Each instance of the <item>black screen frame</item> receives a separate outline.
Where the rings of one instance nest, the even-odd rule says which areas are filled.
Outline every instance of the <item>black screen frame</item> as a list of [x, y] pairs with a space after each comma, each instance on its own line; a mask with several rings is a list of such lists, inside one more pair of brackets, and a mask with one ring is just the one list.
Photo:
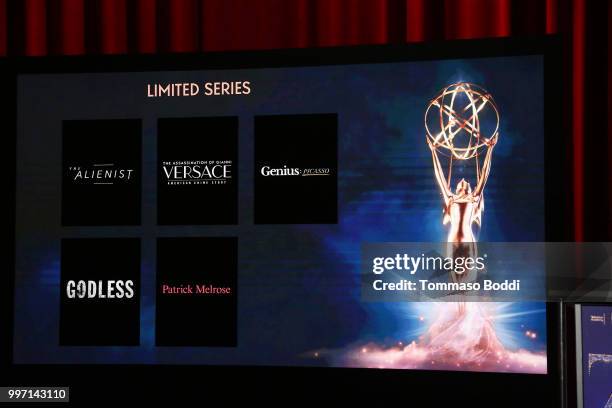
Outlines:
[[[197, 396], [204, 376], [209, 390], [219, 390], [237, 381], [246, 385], [246, 394], [274, 396], [281, 383], [290, 390], [312, 394], [326, 391], [353, 393], [354, 398], [369, 390], [383, 394], [396, 392], [398, 398], [417, 398], [415, 390], [436, 399], [433, 405], [443, 405], [443, 401], [476, 405], [481, 401], [484, 406], [497, 405], [496, 399], [511, 403], [515, 400], [523, 406], [533, 403], [543, 406], [536, 393], [546, 397], [551, 407], [559, 405], [561, 396], [560, 323], [561, 310], [558, 304], [547, 303], [548, 375], [414, 370], [381, 370], [346, 368], [251, 367], [234, 366], [146, 365], [28, 365], [14, 364], [12, 356], [13, 340], [15, 257], [15, 217], [17, 110], [17, 80], [20, 75], [29, 74], [209, 70], [388, 63], [410, 61], [477, 58], [519, 55], [540, 55], [544, 56], [545, 111], [545, 232], [547, 241], [571, 241], [572, 201], [559, 196], [559, 191], [567, 191], [567, 184], [562, 180], [571, 180], [571, 161], [558, 159], [569, 157], [567, 146], [571, 146], [570, 132], [562, 132], [560, 117], [562, 113], [560, 86], [562, 82], [560, 40], [556, 35], [543, 37], [447, 41], [405, 45], [363, 46], [192, 54], [169, 54], [147, 55], [16, 57], [0, 59], [0, 89], [5, 103], [0, 116], [7, 155], [5, 172], [9, 195], [8, 262], [8, 273], [2, 274], [2, 305], [5, 328], [2, 332], [2, 371], [9, 376], [2, 385], [69, 385], [73, 387], [70, 398], [87, 402], [91, 395], [98, 400], [116, 401], [119, 397], [158, 400], [167, 396], [164, 389], [185, 390], [184, 396]], [[113, 393], [101, 395], [103, 389], [114, 389]]]

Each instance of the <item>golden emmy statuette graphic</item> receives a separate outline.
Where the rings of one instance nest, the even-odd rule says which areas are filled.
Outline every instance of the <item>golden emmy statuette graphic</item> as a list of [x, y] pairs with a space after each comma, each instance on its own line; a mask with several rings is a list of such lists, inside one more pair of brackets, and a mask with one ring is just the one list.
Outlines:
[[[431, 151], [435, 176], [444, 201], [444, 209], [443, 224], [450, 224], [447, 240], [447, 257], [477, 257], [477, 248], [476, 239], [472, 229], [473, 224], [480, 225], [482, 212], [484, 208], [484, 188], [491, 169], [492, 153], [499, 136], [499, 112], [491, 95], [485, 89], [470, 83], [460, 82], [445, 87], [429, 104], [425, 113], [426, 140]], [[450, 276], [453, 282], [476, 280], [475, 272], [462, 270], [461, 273], [451, 272]], [[469, 173], [473, 175], [475, 188], [465, 177], [458, 178], [454, 190], [453, 170], [457, 166], [464, 174]], [[465, 308], [465, 302], [461, 302], [457, 305], [461, 311]], [[442, 164], [441, 155], [446, 161], [446, 166]]]
[[[459, 81], [446, 87], [430, 101], [425, 112], [425, 122], [426, 140], [431, 151], [435, 178], [439, 186], [443, 199], [443, 225], [450, 224], [447, 239], [447, 257], [477, 257], [477, 240], [472, 228], [474, 224], [481, 225], [484, 206], [484, 189], [491, 170], [492, 154], [499, 137], [499, 111], [490, 93], [478, 85]], [[432, 324], [428, 331], [429, 346], [447, 351], [446, 361], [453, 355], [461, 355], [461, 363], [480, 360], [483, 356], [501, 354], [505, 351], [495, 332], [490, 314], [477, 303], [467, 303], [463, 300], [455, 303], [448, 302], [443, 304], [439, 319]], [[463, 272], [450, 271], [452, 281], [472, 281], [477, 278], [471, 271]], [[455, 334], [459, 331], [465, 334], [463, 341], [459, 341]], [[469, 181], [471, 175], [473, 184]]]
[[[464, 81], [445, 86], [428, 104], [424, 115], [426, 140], [431, 152], [434, 176], [443, 198], [443, 225], [448, 225], [448, 234], [446, 238], [446, 257], [478, 257], [477, 236], [474, 232], [474, 224], [481, 227], [484, 208], [484, 190], [491, 172], [493, 151], [499, 139], [500, 115], [498, 108], [491, 94], [480, 86]], [[469, 302], [466, 293], [454, 294], [449, 301], [425, 303], [419, 309], [428, 316], [426, 327], [417, 339], [407, 344], [400, 342], [397, 346], [387, 347], [376, 344], [369, 344], [350, 353], [348, 359], [359, 366], [376, 367], [440, 369], [546, 373], [546, 353], [507, 348], [500, 339], [496, 327], [503, 333], [504, 325], [496, 326], [509, 314], [505, 311], [509, 303], [484, 302]], [[450, 270], [450, 278], [455, 282], [469, 282], [477, 279], [477, 271], [466, 269], [461, 271]]]
[[[476, 241], [472, 228], [473, 223], [480, 225], [482, 212], [484, 208], [484, 189], [491, 169], [492, 153], [499, 136], [499, 112], [491, 95], [481, 87], [469, 83], [461, 82], [447, 86], [428, 105], [425, 115], [426, 140], [431, 150], [435, 176], [440, 188], [444, 201], [444, 224], [450, 223], [447, 242], [460, 243]], [[471, 164], [475, 178], [474, 189], [470, 182], [463, 177], [458, 180], [453, 192], [453, 168], [458, 164], [464, 166]], [[488, 130], [481, 126], [482, 118], [488, 114]], [[447, 157], [446, 175], [440, 155]]]

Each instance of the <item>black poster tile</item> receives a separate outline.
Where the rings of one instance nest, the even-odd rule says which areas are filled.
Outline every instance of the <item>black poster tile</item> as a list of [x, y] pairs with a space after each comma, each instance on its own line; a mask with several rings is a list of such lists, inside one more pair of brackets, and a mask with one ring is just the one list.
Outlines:
[[203, 237], [201, 238], [158, 238], [157, 243], [156, 346], [191, 346], [236, 347], [237, 340], [237, 237]]
[[140, 240], [136, 238], [63, 239], [61, 243], [60, 345], [67, 346], [138, 346], [140, 341]]
[[197, 118], [163, 118], [158, 120], [158, 225], [202, 225], [237, 224], [238, 218], [237, 210], [238, 192], [238, 117], [201, 117]]
[[255, 157], [254, 220], [256, 224], [332, 224], [337, 222], [337, 114], [309, 114], [301, 115], [255, 116]]
[[62, 167], [62, 224], [67, 226], [90, 225], [139, 225], [141, 221], [141, 166], [142, 150], [141, 121], [134, 119], [124, 120], [69, 120], [63, 122]]

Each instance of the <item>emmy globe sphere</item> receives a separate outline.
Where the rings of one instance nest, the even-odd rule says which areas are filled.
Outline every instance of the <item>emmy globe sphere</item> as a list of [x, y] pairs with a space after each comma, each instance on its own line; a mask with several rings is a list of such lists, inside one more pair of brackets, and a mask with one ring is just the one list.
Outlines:
[[425, 113], [425, 122], [426, 136], [431, 144], [441, 153], [458, 160], [467, 160], [479, 156], [486, 147], [489, 140], [498, 135], [499, 127], [499, 114], [498, 109], [490, 93], [480, 86], [466, 82], [458, 82], [445, 87], [437, 96], [430, 101]]

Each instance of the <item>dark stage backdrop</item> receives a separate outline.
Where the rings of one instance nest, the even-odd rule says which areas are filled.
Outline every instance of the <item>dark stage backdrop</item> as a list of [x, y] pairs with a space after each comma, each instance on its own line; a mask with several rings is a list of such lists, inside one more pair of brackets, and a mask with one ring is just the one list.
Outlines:
[[612, 236], [612, 135], [607, 117], [611, 117], [610, 44], [611, 0], [138, 0], [0, 0], [0, 55], [28, 55], [136, 54], [145, 53], [194, 52], [416, 42], [435, 40], [560, 34], [563, 45], [562, 81], [558, 84], [563, 94], [562, 134], [557, 139], [567, 145], [566, 154], [556, 159], [567, 163], [573, 173], [563, 184], [568, 188], [558, 193], [572, 218], [559, 240], [610, 240]]

